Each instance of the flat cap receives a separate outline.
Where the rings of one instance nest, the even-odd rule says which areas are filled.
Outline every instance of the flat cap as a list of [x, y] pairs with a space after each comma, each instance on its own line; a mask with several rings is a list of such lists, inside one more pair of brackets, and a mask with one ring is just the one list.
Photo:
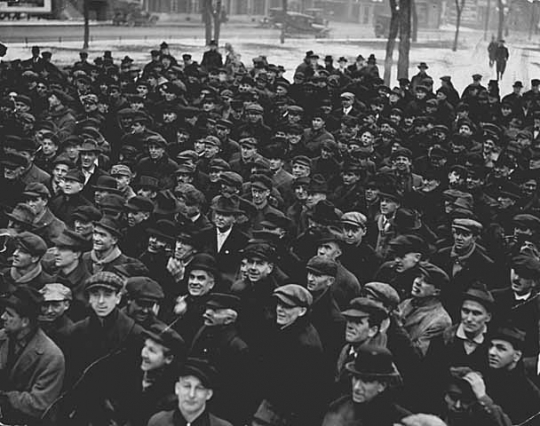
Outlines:
[[179, 377], [193, 376], [199, 379], [204, 387], [211, 389], [217, 385], [217, 380], [218, 374], [214, 367], [205, 359], [192, 358], [188, 358], [180, 372]]
[[176, 359], [183, 358], [187, 352], [187, 348], [185, 342], [177, 332], [169, 326], [160, 322], [156, 322], [149, 327], [143, 333], [146, 337], [164, 346], [169, 349]]
[[131, 178], [133, 174], [131, 170], [128, 165], [122, 164], [118, 164], [111, 167], [110, 174], [112, 176], [120, 175], [123, 176], [127, 176]]
[[479, 282], [475, 282], [463, 295], [462, 301], [470, 300], [475, 301], [479, 303], [483, 306], [489, 311], [491, 310], [494, 303], [494, 299], [491, 293], [487, 289], [486, 285]]
[[223, 171], [219, 177], [219, 181], [223, 184], [234, 187], [239, 188], [241, 188], [243, 183], [243, 179], [241, 175], [233, 171]]
[[146, 212], [151, 213], [154, 209], [154, 204], [152, 200], [146, 197], [138, 195], [130, 198], [125, 204], [126, 210], [133, 212]]
[[425, 277], [426, 282], [434, 286], [439, 289], [443, 288], [449, 284], [449, 278], [445, 271], [433, 264], [426, 262], [421, 262], [419, 265], [419, 270], [421, 274]]
[[91, 242], [86, 238], [80, 234], [66, 227], [61, 234], [52, 240], [55, 246], [61, 248], [63, 247], [72, 249], [74, 251], [79, 251], [83, 252], [91, 250]]
[[39, 236], [30, 232], [25, 231], [17, 235], [14, 239], [16, 247], [33, 256], [37, 256], [41, 257], [46, 253], [47, 249], [47, 245], [43, 239]]
[[514, 216], [513, 220], [515, 227], [521, 227], [530, 229], [534, 231], [540, 230], [540, 219], [534, 215], [528, 214], [519, 214]]
[[86, 223], [97, 222], [102, 218], [102, 214], [100, 210], [93, 206], [89, 205], [84, 205], [76, 208], [73, 212], [71, 218], [74, 220], [79, 220]]
[[67, 180], [75, 181], [84, 184], [85, 182], [85, 177], [83, 173], [80, 169], [72, 169], [67, 172], [64, 179]]
[[337, 264], [335, 261], [323, 256], [313, 256], [308, 262], [306, 266], [307, 271], [319, 276], [326, 275], [333, 277], [336, 277], [337, 273]]
[[206, 306], [212, 309], [230, 309], [238, 311], [240, 306], [240, 298], [234, 295], [222, 293], [210, 293], [209, 298], [206, 304]]
[[261, 174], [256, 174], [251, 176], [250, 183], [251, 181], [251, 187], [263, 190], [271, 190], [273, 186], [272, 180], [268, 176]]
[[536, 279], [540, 278], [540, 261], [533, 257], [525, 254], [520, 254], [512, 258], [511, 266], [519, 277], [527, 279]]
[[124, 284], [122, 278], [117, 274], [112, 272], [102, 271], [97, 273], [90, 276], [85, 282], [85, 291], [87, 292], [94, 288], [106, 288], [114, 291], [118, 293], [122, 290]]
[[273, 296], [279, 299], [286, 304], [290, 306], [298, 307], [302, 307], [309, 308], [313, 302], [313, 298], [311, 294], [307, 289], [297, 284], [288, 284], [277, 288], [273, 291]]
[[360, 227], [366, 230], [367, 218], [364, 214], [354, 211], [350, 211], [343, 214], [341, 218], [341, 223], [344, 225], [348, 225], [358, 227]]
[[255, 257], [272, 262], [275, 260], [275, 250], [272, 245], [264, 242], [253, 242], [248, 244], [241, 252], [244, 258], [253, 258]]
[[483, 227], [481, 223], [473, 219], [467, 218], [455, 218], [452, 223], [452, 229], [459, 229], [464, 230], [473, 234], [477, 235], [482, 231]]
[[396, 309], [400, 302], [400, 297], [398, 293], [390, 284], [379, 282], [369, 282], [362, 288], [361, 295], [374, 300], [381, 303], [388, 311], [392, 311]]
[[44, 302], [55, 301], [59, 301], [72, 300], [72, 293], [70, 289], [64, 285], [60, 283], [51, 283], [46, 285], [38, 291], [42, 294]]
[[25, 284], [19, 284], [11, 294], [7, 298], [2, 300], [2, 305], [11, 307], [21, 316], [36, 319], [40, 313], [43, 300], [41, 293], [36, 289]]
[[38, 197], [45, 198], [49, 199], [51, 196], [49, 189], [43, 184], [38, 182], [32, 182], [28, 184], [27, 184], [24, 190], [23, 195], [23, 196], [32, 197]]
[[342, 312], [342, 315], [347, 318], [357, 318], [365, 316], [366, 314], [370, 316], [372, 315], [377, 316], [384, 318], [389, 314], [382, 304], [376, 301], [366, 297], [358, 297], [351, 300], [348, 305], [346, 310]]
[[16, 168], [19, 167], [27, 167], [29, 163], [28, 159], [24, 156], [22, 154], [7, 152], [3, 157], [1, 161], [1, 165], [2, 164], [6, 167]]
[[507, 324], [500, 327], [490, 336], [491, 340], [502, 340], [510, 343], [517, 349], [521, 350], [525, 342], [526, 333], [524, 331], [517, 328], [511, 324]]
[[135, 276], [127, 279], [126, 284], [126, 291], [130, 299], [138, 300], [159, 301], [163, 300], [165, 296], [161, 286], [157, 282], [150, 278], [145, 276]]
[[292, 162], [293, 166], [295, 164], [300, 164], [311, 168], [311, 159], [308, 157], [304, 155], [298, 155], [293, 158]]
[[401, 235], [391, 240], [389, 244], [390, 244], [392, 250], [397, 253], [419, 253], [426, 254], [427, 246], [424, 240], [420, 237], [416, 235], [411, 234], [409, 235]]

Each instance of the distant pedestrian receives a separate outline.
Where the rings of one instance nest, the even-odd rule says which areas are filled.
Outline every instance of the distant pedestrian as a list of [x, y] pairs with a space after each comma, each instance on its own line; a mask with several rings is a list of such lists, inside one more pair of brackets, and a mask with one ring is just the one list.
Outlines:
[[492, 35], [492, 37], [491, 41], [488, 46], [487, 51], [488, 49], [489, 63], [490, 68], [492, 68], [495, 61], [496, 49], [497, 51], [498, 44], [494, 35]]
[[501, 39], [498, 44], [495, 54], [496, 67], [497, 73], [497, 80], [503, 79], [502, 78], [506, 68], [507, 61], [509, 57], [509, 53], [507, 47], [504, 45], [505, 41]]

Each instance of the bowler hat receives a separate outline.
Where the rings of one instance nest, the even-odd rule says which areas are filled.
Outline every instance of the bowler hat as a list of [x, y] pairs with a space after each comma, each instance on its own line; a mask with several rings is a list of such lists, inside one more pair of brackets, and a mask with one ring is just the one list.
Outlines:
[[279, 299], [283, 302], [290, 306], [297, 307], [302, 307], [309, 308], [313, 302], [313, 297], [309, 291], [305, 288], [297, 284], [289, 284], [276, 288], [273, 293], [273, 296]]
[[328, 185], [325, 178], [321, 175], [319, 174], [315, 174], [317, 175], [312, 176], [308, 187], [308, 193], [318, 193], [327, 194], [329, 191]]
[[320, 224], [326, 225], [330, 225], [339, 222], [340, 218], [336, 211], [334, 204], [327, 200], [320, 200], [314, 207], [309, 213], [308, 211], [308, 217], [314, 221]]
[[218, 269], [216, 259], [212, 255], [205, 253], [198, 253], [194, 255], [192, 260], [188, 266], [189, 271], [196, 270], [203, 270], [211, 273], [215, 278], [218, 273]]
[[96, 184], [92, 187], [98, 191], [105, 191], [116, 194], [120, 194], [121, 192], [117, 186], [118, 184], [116, 179], [111, 176], [105, 175], [98, 177]]
[[173, 243], [175, 239], [174, 235], [176, 231], [175, 223], [171, 221], [163, 219], [164, 220], [159, 220], [153, 225], [147, 228], [146, 232], [151, 236], [156, 236], [166, 241], [166, 242]]
[[372, 379], [395, 378], [400, 376], [398, 371], [393, 362], [393, 357], [391, 352], [387, 349], [381, 346], [367, 345], [362, 345], [358, 350], [355, 360], [346, 364], [345, 369], [354, 376], [365, 377]]
[[106, 271], [102, 271], [92, 275], [86, 279], [85, 284], [85, 291], [87, 292], [94, 288], [105, 288], [110, 289], [118, 293], [123, 289], [124, 283], [122, 279], [118, 274], [111, 272]]

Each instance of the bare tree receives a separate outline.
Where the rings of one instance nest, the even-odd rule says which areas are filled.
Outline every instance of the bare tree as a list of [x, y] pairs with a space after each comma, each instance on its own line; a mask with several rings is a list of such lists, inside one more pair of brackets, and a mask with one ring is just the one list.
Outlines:
[[417, 42], [418, 34], [418, 15], [417, 11], [416, 2], [415, 0], [412, 0], [411, 6], [412, 14], [412, 42]]
[[89, 45], [89, 16], [90, 12], [89, 7], [89, 1], [91, 0], [83, 0], [83, 7], [84, 27], [83, 46], [83, 50], [84, 50], [88, 49]]
[[203, 0], [202, 15], [203, 13], [203, 21], [205, 25], [205, 37], [206, 45], [209, 45], [212, 39], [213, 13], [212, 0]]
[[397, 78], [408, 78], [409, 66], [409, 58], [411, 38], [411, 0], [399, 0], [399, 7], [400, 23], [399, 28], [400, 40], [399, 47], [398, 68]]
[[459, 35], [462, 13], [464, 8], [465, 2], [465, 0], [455, 0], [456, 12], [456, 25], [454, 41], [452, 50], [457, 52]]
[[218, 0], [216, 6], [216, 7], [213, 13], [214, 23], [214, 39], [219, 46], [220, 31], [222, 14], [222, 0]]
[[498, 0], [498, 28], [497, 39], [499, 40], [503, 39], [503, 35], [505, 19], [505, 5], [503, 1], [504, 0]]
[[280, 36], [280, 43], [283, 44], [285, 43], [285, 40], [287, 28], [287, 22], [288, 4], [288, 0], [282, 0], [283, 18], [283, 19]]
[[386, 53], [384, 65], [384, 81], [386, 85], [390, 85], [391, 75], [393, 63], [393, 54], [399, 29], [400, 20], [399, 17], [399, 12], [397, 0], [389, 0], [390, 3], [391, 15], [390, 25], [388, 37], [386, 45]]

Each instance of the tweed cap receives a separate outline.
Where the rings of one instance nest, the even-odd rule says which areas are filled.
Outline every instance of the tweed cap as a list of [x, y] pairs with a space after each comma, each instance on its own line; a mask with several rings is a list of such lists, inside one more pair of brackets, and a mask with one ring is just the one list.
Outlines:
[[334, 261], [323, 256], [313, 256], [308, 262], [306, 266], [307, 271], [320, 276], [327, 275], [332, 277], [336, 277], [337, 273], [337, 263]]
[[33, 256], [41, 257], [46, 253], [47, 249], [47, 245], [43, 239], [39, 236], [30, 232], [23, 232], [14, 237], [15, 244], [17, 248], [18, 248]]
[[95, 288], [104, 288], [112, 290], [118, 293], [123, 289], [124, 283], [121, 277], [117, 274], [112, 272], [103, 271], [95, 274], [89, 277], [85, 282], [85, 291], [87, 292]]
[[277, 288], [274, 291], [273, 296], [279, 299], [286, 304], [290, 306], [297, 307], [302, 307], [309, 308], [313, 302], [313, 297], [306, 288], [297, 284], [288, 284]]

